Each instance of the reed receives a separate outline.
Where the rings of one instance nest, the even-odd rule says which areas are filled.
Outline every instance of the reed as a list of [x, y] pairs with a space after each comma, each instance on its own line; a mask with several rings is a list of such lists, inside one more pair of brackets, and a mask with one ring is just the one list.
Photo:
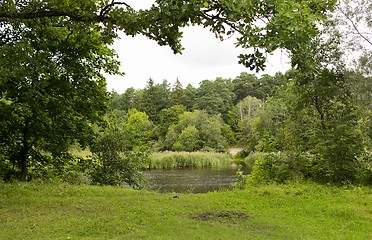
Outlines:
[[222, 153], [198, 152], [157, 152], [152, 155], [148, 163], [148, 168], [154, 169], [157, 168], [172, 168], [195, 167], [210, 167], [214, 166], [215, 167], [220, 166], [227, 165], [231, 164], [232, 158], [230, 154]]

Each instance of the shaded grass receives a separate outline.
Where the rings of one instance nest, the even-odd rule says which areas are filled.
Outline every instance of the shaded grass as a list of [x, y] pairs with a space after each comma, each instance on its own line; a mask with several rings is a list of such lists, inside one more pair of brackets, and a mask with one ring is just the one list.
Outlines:
[[222, 153], [198, 152], [159, 152], [153, 154], [150, 159], [148, 163], [148, 168], [166, 168], [189, 167], [201, 167], [214, 166], [231, 165], [232, 158], [230, 154]]
[[136, 191], [128, 189], [82, 185], [18, 183], [19, 184], [2, 184], [0, 190], [0, 227], [1, 239], [69, 239], [129, 239], [367, 239], [372, 239], [372, 188], [342, 189], [330, 186], [323, 186], [312, 184], [270, 185], [251, 187], [245, 190], [236, 190], [203, 194], [168, 194], [145, 191]]

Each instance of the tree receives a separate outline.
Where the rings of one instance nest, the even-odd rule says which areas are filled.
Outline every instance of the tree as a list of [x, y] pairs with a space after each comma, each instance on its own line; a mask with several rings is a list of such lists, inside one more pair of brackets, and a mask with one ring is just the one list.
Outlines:
[[200, 142], [199, 131], [195, 126], [188, 126], [179, 134], [178, 139], [173, 145], [172, 149], [176, 151], [186, 151], [191, 152], [200, 149], [199, 142]]
[[233, 106], [234, 94], [232, 91], [233, 87], [230, 80], [223, 79], [218, 77], [215, 81], [205, 80], [200, 83], [200, 87], [197, 90], [196, 97], [194, 103], [194, 109], [205, 110], [208, 114], [213, 115], [222, 114], [223, 118], [226, 119], [229, 109]]
[[[193, 1], [157, 0], [150, 9], [136, 11], [124, 1], [94, 0], [67, 0], [57, 1], [21, 0], [17, 1], [5, 0], [0, 7], [0, 67], [1, 115], [3, 130], [1, 144], [4, 159], [19, 163], [23, 181], [26, 177], [31, 155], [35, 161], [43, 149], [56, 155], [66, 151], [67, 145], [77, 140], [83, 145], [93, 138], [92, 125], [100, 121], [105, 113], [108, 99], [105, 87], [105, 80], [102, 73], [119, 74], [118, 65], [114, 52], [108, 47], [117, 36], [118, 30], [132, 36], [142, 34], [163, 46], [167, 45], [176, 53], [180, 53], [182, 49], [180, 41], [182, 35], [181, 28], [191, 24], [197, 24], [208, 28], [221, 38], [234, 32], [240, 33], [237, 45], [246, 48], [254, 48], [254, 52], [240, 55], [240, 62], [251, 69], [263, 69], [265, 57], [261, 51], [271, 52], [278, 48], [283, 48], [292, 53], [298, 53], [306, 44], [317, 32], [317, 22], [324, 19], [326, 11], [333, 6], [335, 0], [302, 1], [292, 0], [243, 2], [239, 1]], [[149, 117], [157, 120], [152, 108]], [[297, 58], [293, 58], [293, 64], [298, 64]]]
[[349, 52], [347, 53], [354, 52], [360, 50], [364, 51], [369, 49], [369, 53], [372, 46], [372, 37], [370, 33], [370, 30], [372, 26], [372, 19], [370, 18], [370, 14], [372, 7], [372, 3], [368, 1], [362, 0], [340, 0], [337, 4], [335, 10], [330, 15], [330, 20], [334, 22], [329, 27], [333, 30], [331, 31], [337, 32], [343, 36], [342, 41], [344, 49], [343, 50]]
[[[284, 131], [285, 124], [288, 118], [286, 103], [283, 99], [275, 97], [269, 98], [264, 106], [261, 101], [255, 98], [249, 96], [239, 103], [235, 111], [239, 110], [237, 114], [240, 118], [238, 122], [239, 130], [237, 134], [240, 144], [245, 145], [248, 151], [261, 150], [265, 149], [266, 152], [268, 149], [267, 145], [270, 144], [270, 150], [275, 151], [283, 150], [282, 147], [283, 142], [281, 138]], [[269, 143], [266, 141], [270, 139]]]
[[233, 91], [235, 95], [234, 105], [235, 104], [236, 104], [248, 96], [253, 96], [254, 92], [253, 84], [257, 81], [257, 76], [253, 74], [249, 74], [245, 72], [243, 72], [238, 76], [234, 79], [232, 81], [233, 87]]
[[267, 74], [263, 74], [257, 81], [253, 83], [254, 92], [252, 96], [257, 97], [255, 98], [261, 99], [264, 103], [268, 97], [271, 96], [271, 92], [273, 91], [276, 84], [275, 85], [275, 81], [273, 77]]
[[171, 101], [172, 103], [171, 95], [170, 84], [167, 80], [163, 80], [163, 81], [161, 84], [157, 85], [159, 93], [160, 93], [161, 99], [161, 109], [167, 108], [171, 107]]
[[236, 130], [234, 131], [238, 131], [238, 126], [240, 123], [244, 118], [248, 118], [252, 119], [256, 117], [259, 108], [263, 107], [263, 102], [255, 97], [248, 96], [242, 100], [230, 109], [227, 120], [228, 124]]
[[[305, 117], [310, 118], [306, 129], [307, 135], [307, 144], [310, 152], [317, 154], [318, 158], [314, 165], [314, 179], [323, 182], [342, 183], [355, 181], [360, 165], [356, 158], [362, 152], [361, 137], [358, 128], [358, 117], [356, 109], [351, 100], [349, 90], [345, 84], [346, 80], [346, 76], [343, 72], [333, 71], [324, 68], [310, 83], [313, 87], [311, 88], [297, 85], [294, 89], [296, 94], [300, 97], [298, 102], [294, 104], [296, 109], [301, 109], [302, 116], [298, 116], [299, 120]], [[296, 76], [301, 78], [302, 74]]]
[[112, 90], [111, 95], [111, 97], [110, 108], [113, 109], [124, 111], [125, 111], [125, 108], [123, 102], [123, 98], [121, 94], [119, 94], [114, 90]]
[[188, 111], [192, 111], [194, 108], [193, 108], [196, 96], [197, 89], [190, 84], [187, 84], [189, 85], [185, 88], [184, 93], [181, 99], [182, 101], [182, 105], [186, 106], [186, 108]]
[[129, 110], [134, 108], [138, 108], [138, 103], [136, 97], [136, 90], [133, 88], [128, 88], [123, 94], [119, 94], [115, 92], [112, 93], [112, 99], [110, 105], [111, 109], [115, 110], [115, 109], [119, 110], [123, 110], [124, 112], [128, 112]]
[[164, 137], [168, 131], [169, 127], [177, 124], [179, 120], [179, 116], [185, 112], [187, 108], [182, 105], [175, 105], [170, 108], [164, 109], [163, 108], [159, 114], [159, 122], [161, 133]]
[[147, 137], [145, 133], [147, 129], [148, 116], [145, 114], [137, 111], [133, 111], [128, 114], [128, 119], [126, 120], [111, 119], [106, 127], [95, 140], [94, 144], [92, 144], [91, 150], [93, 154], [93, 163], [95, 163], [90, 172], [93, 184], [110, 185], [119, 185], [126, 183], [136, 188], [142, 188], [145, 181], [145, 176], [138, 170], [144, 167], [149, 158], [149, 147], [145, 144]]
[[[106, 82], [101, 72], [118, 73], [118, 63], [114, 58], [114, 53], [105, 45], [110, 42], [98, 31], [99, 25], [92, 25], [87, 29], [80, 23], [74, 22], [69, 25], [70, 30], [55, 25], [60, 23], [61, 19], [52, 18], [48, 19], [40, 18], [22, 21], [1, 19], [1, 26], [3, 36], [0, 46], [0, 78], [1, 100], [0, 120], [2, 127], [0, 131], [1, 139], [1, 151], [7, 160], [18, 166], [20, 178], [26, 180], [28, 166], [32, 163], [46, 161], [43, 157], [43, 152], [48, 152], [56, 156], [66, 153], [69, 145], [78, 141], [82, 146], [87, 145], [94, 135], [92, 125], [101, 122], [106, 111], [109, 97], [106, 91]], [[7, 4], [2, 4], [2, 10], [11, 2]]]
[[171, 101], [172, 105], [181, 105], [182, 103], [182, 99], [184, 92], [182, 85], [178, 78], [177, 79], [172, 89], [171, 94]]
[[285, 84], [285, 79], [282, 73], [277, 73], [273, 76], [268, 75], [264, 74], [259, 78], [253, 74], [242, 73], [232, 81], [234, 87], [233, 91], [236, 96], [234, 103], [236, 104], [244, 99], [245, 97], [250, 96], [260, 99], [263, 102], [269, 97], [274, 95], [276, 87], [280, 86]]
[[[225, 125], [220, 117], [221, 116], [210, 116], [204, 111], [197, 110], [193, 112], [186, 112], [180, 115], [178, 123], [169, 127], [169, 129], [163, 143], [164, 150], [189, 151], [202, 150], [211, 150], [223, 152], [227, 149], [228, 143], [225, 136], [229, 138], [228, 140], [233, 140], [228, 128], [225, 129]], [[190, 142], [194, 141], [194, 143]]]
[[143, 92], [143, 94], [141, 97], [139, 110], [144, 112], [149, 116], [150, 120], [154, 122], [158, 122], [158, 114], [162, 108], [162, 96], [160, 90], [158, 86], [154, 84], [154, 81], [150, 78], [147, 83], [147, 85]]

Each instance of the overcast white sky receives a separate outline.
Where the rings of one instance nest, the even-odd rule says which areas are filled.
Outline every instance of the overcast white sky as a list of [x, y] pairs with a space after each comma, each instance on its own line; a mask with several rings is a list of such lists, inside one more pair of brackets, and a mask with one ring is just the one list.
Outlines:
[[[242, 72], [251, 72], [238, 62], [238, 55], [245, 50], [235, 48], [235, 39], [231, 38], [223, 41], [215, 38], [214, 34], [208, 30], [197, 26], [185, 28], [182, 41], [183, 46], [185, 49], [182, 55], [178, 54], [174, 55], [172, 50], [168, 47], [161, 47], [154, 41], [150, 40], [143, 36], [130, 37], [123, 35], [117, 40], [113, 46], [120, 58], [121, 66], [121, 71], [125, 72], [125, 76], [107, 76], [107, 88], [110, 92], [113, 88], [117, 93], [123, 93], [128, 87], [134, 87], [135, 89], [144, 88], [149, 78], [153, 79], [155, 83], [161, 83], [164, 79], [173, 85], [177, 77], [185, 88], [189, 83], [196, 87], [204, 80], [214, 80], [218, 77], [227, 78], [234, 78]], [[289, 69], [288, 60], [285, 55], [279, 52], [273, 56], [269, 56], [265, 73], [272, 74], [279, 71], [284, 72]], [[141, 1], [127, 1], [134, 9], [150, 7], [153, 1], [149, 0]]]

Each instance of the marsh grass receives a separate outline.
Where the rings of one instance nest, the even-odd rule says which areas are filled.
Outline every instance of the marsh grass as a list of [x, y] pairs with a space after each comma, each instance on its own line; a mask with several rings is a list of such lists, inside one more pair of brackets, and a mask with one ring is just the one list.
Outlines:
[[212, 167], [227, 165], [231, 165], [232, 158], [230, 154], [222, 153], [198, 152], [159, 152], [153, 154], [150, 159], [148, 163], [148, 168], [167, 168], [190, 167], [209, 167], [214, 166]]
[[1, 239], [115, 239], [328, 239], [359, 239], [367, 240], [372, 239], [372, 188], [342, 188], [312, 184], [272, 185], [253, 186], [244, 190], [235, 190], [202, 194], [162, 194], [155, 192], [130, 190], [116, 187], [109, 187], [81, 185], [20, 183], [0, 185], [0, 227]]

